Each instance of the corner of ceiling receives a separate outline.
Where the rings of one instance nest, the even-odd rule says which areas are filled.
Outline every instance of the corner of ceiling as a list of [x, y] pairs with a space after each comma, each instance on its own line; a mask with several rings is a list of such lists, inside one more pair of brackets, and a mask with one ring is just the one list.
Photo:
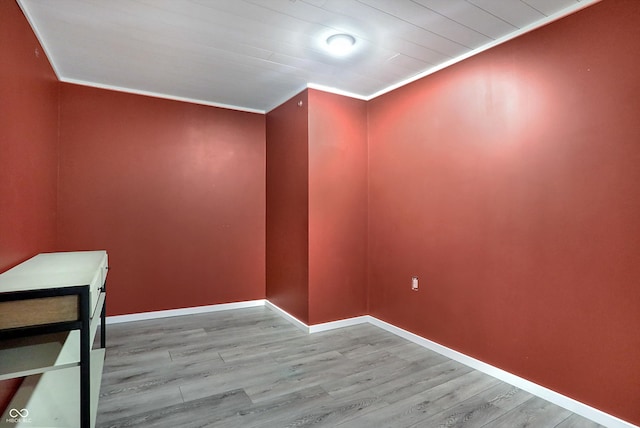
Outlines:
[[603, 0], [577, 0], [576, 4], [563, 9], [558, 12], [519, 29], [493, 41], [443, 63], [428, 69], [409, 78], [398, 82], [368, 96], [366, 100], [370, 100], [413, 82], [464, 60], [492, 48], [532, 31], [542, 27]]
[[62, 77], [57, 66], [56, 65], [52, 55], [50, 55], [50, 51], [44, 39], [41, 35], [36, 26], [35, 26], [24, 0], [17, 0], [18, 5], [22, 11], [37, 39], [43, 50], [45, 55], [55, 74], [58, 80], [61, 81]]
[[305, 89], [309, 88], [357, 99], [368, 101], [432, 74], [480, 53], [560, 19], [599, 2], [603, 0], [576, 0], [576, 3], [542, 19], [457, 57], [453, 58], [446, 62], [433, 67], [401, 81], [397, 82], [369, 95], [357, 94], [334, 87], [313, 83], [307, 83], [298, 87], [295, 91], [289, 93], [274, 105], [266, 109], [258, 109], [175, 96], [111, 85], [102, 84], [78, 79], [67, 78], [62, 75], [55, 62], [45, 41], [34, 24], [25, 0], [17, 0], [18, 4], [32, 29], [46, 56], [55, 74], [59, 81], [69, 83], [136, 94], [187, 102], [260, 114], [266, 114]]
[[308, 83], [306, 87], [309, 88], [367, 101], [371, 100], [401, 87], [425, 77], [487, 50], [509, 41], [534, 30], [542, 27], [603, 0], [577, 0], [575, 4], [524, 27], [514, 32], [510, 33], [487, 44], [481, 46], [469, 52], [451, 59], [448, 61], [428, 69], [413, 76], [395, 83], [369, 95], [358, 94], [346, 91], [333, 87], [312, 83]]
[[297, 86], [295, 90], [287, 92], [287, 95], [284, 96], [280, 98], [278, 102], [277, 102], [266, 110], [264, 114], [267, 114], [278, 107], [283, 104], [287, 101], [299, 94], [303, 91], [308, 88], [308, 84], [303, 84], [305, 85], [301, 85]]

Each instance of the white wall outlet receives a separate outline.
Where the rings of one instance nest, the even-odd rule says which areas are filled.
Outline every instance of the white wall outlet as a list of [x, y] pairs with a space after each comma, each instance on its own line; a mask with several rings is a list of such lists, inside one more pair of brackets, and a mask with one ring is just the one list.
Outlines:
[[418, 291], [418, 278], [417, 276], [413, 276], [411, 282], [411, 289], [414, 291]]

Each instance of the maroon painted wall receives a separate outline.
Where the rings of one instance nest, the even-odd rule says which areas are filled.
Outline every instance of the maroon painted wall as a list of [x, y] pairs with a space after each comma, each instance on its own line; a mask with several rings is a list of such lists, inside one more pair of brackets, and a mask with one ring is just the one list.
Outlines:
[[[369, 103], [370, 199], [370, 314], [639, 425], [640, 423], [640, 309], [640, 120], [640, 2], [633, 0], [607, 0], [374, 100]], [[410, 276], [420, 276], [420, 292], [410, 291]]]
[[[640, 289], [640, 198], [639, 102], [640, 4], [634, 0], [608, 0], [368, 103], [369, 159], [369, 236], [362, 232], [368, 212], [359, 209], [368, 197], [362, 186], [368, 172], [362, 161], [362, 102], [307, 90], [265, 116], [75, 86], [60, 85], [16, 2], [0, 2], [0, 180], [0, 272], [41, 251], [107, 248], [111, 258], [109, 315], [265, 298], [310, 324], [364, 314], [363, 246], [368, 242], [370, 314], [640, 425], [637, 400], [640, 389]], [[13, 388], [0, 382], [0, 409]], [[411, 275], [420, 275], [420, 292], [409, 291]], [[58, 131], [61, 137], [59, 190], [57, 184]], [[267, 158], [265, 203], [265, 136]]]
[[309, 325], [367, 314], [367, 107], [364, 101], [309, 89], [309, 291]]
[[13, 1], [1, 1], [0, 9], [0, 98], [0, 273], [40, 252], [52, 250], [55, 244], [56, 222], [57, 132], [58, 114], [58, 84], [57, 79], [40, 45], [17, 4]]
[[[12, 1], [0, 1], [0, 85], [0, 273], [38, 253], [51, 250], [55, 247], [56, 219], [57, 132], [58, 114], [58, 84], [57, 79], [40, 45], [16, 2]], [[22, 379], [0, 381], [0, 415], [5, 408]]]
[[264, 268], [265, 224], [265, 117], [261, 115], [66, 84], [61, 84], [61, 97], [58, 247], [65, 250], [105, 249], [109, 252], [110, 262], [108, 315], [114, 315], [265, 298]]
[[309, 154], [308, 141], [308, 93], [306, 90], [269, 112], [266, 116], [267, 154], [266, 191], [267, 195], [266, 208], [266, 295], [268, 300], [305, 323], [309, 323], [309, 297], [308, 282], [309, 278], [308, 195], [308, 158]]

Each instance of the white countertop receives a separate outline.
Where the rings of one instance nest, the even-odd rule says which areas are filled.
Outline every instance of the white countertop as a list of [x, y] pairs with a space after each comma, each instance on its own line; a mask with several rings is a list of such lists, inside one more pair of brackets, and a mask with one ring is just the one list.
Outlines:
[[62, 252], [52, 253], [41, 253], [5, 272], [0, 275], [0, 293], [28, 290], [89, 285], [95, 277], [96, 271], [102, 263], [106, 266], [106, 250], [93, 251]]

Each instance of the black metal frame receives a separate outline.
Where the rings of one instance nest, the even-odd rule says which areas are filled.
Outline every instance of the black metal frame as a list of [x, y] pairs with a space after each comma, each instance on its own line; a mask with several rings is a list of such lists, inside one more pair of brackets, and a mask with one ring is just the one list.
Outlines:
[[[0, 340], [54, 333], [79, 329], [80, 331], [80, 428], [90, 428], [91, 421], [90, 360], [90, 354], [92, 348], [90, 326], [91, 314], [89, 284], [80, 286], [74, 286], [44, 289], [17, 291], [0, 293], [0, 302], [27, 300], [31, 299], [72, 295], [78, 295], [78, 320], [13, 328], [0, 330]], [[101, 312], [101, 325], [100, 348], [106, 348], [106, 279], [99, 291], [105, 292], [105, 298]]]

